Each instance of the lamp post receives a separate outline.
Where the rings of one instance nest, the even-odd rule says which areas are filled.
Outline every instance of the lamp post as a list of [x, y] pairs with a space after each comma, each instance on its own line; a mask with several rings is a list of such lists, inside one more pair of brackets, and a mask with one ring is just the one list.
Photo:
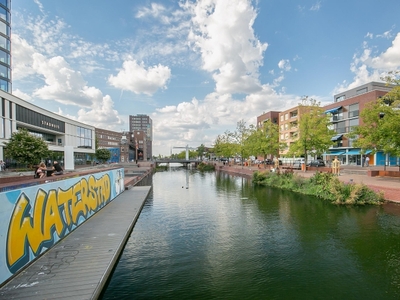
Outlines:
[[135, 141], [135, 159], [137, 165], [138, 159], [138, 143], [136, 138]]

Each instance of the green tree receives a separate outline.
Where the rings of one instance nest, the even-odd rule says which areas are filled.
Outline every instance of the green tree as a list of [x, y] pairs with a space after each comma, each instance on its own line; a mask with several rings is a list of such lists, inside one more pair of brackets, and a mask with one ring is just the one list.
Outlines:
[[228, 158], [234, 156], [235, 152], [235, 148], [232, 136], [234, 135], [231, 132], [227, 131], [222, 135], [218, 135], [214, 143], [214, 154], [220, 157], [224, 157]]
[[201, 144], [197, 149], [197, 155], [201, 160], [205, 154], [206, 150], [206, 146], [205, 148], [204, 144]]
[[240, 155], [242, 163], [244, 158], [249, 156], [251, 152], [250, 153], [250, 148], [246, 145], [248, 145], [247, 140], [250, 135], [251, 131], [251, 128], [246, 126], [246, 123], [243, 119], [238, 122], [237, 123], [236, 131], [232, 134], [233, 148], [234, 151], [236, 155]]
[[279, 141], [279, 128], [277, 124], [271, 123], [273, 121], [269, 120], [264, 123], [262, 128], [250, 127], [250, 134], [246, 142], [246, 144], [250, 151], [252, 155], [256, 156], [258, 155], [262, 155], [265, 161], [268, 155], [275, 156], [279, 156], [279, 151], [284, 146]]
[[355, 139], [354, 144], [355, 147], [360, 147], [363, 152], [370, 149], [374, 154], [377, 150], [381, 150], [385, 153], [394, 156], [400, 156], [400, 79], [395, 77], [400, 73], [396, 72], [392, 72], [385, 78], [388, 84], [393, 84], [395, 85], [392, 90], [387, 93], [384, 97], [380, 98], [375, 101], [367, 103], [365, 109], [359, 114], [362, 122], [359, 126], [355, 127], [353, 131], [348, 136]]
[[42, 158], [49, 157], [51, 153], [46, 142], [40, 138], [35, 136], [30, 133], [25, 129], [19, 129], [18, 131], [13, 133], [9, 141], [10, 142], [5, 143], [5, 156], [13, 159], [19, 163], [23, 165], [25, 164], [29, 167], [38, 164]]
[[111, 158], [111, 153], [108, 149], [102, 148], [98, 149], [96, 149], [95, 155], [98, 160], [103, 163], [107, 161]]
[[299, 132], [298, 139], [290, 145], [289, 153], [300, 156], [303, 155], [305, 158], [305, 164], [307, 164], [307, 158], [308, 154], [322, 155], [332, 144], [331, 139], [335, 132], [330, 127], [329, 115], [328, 117], [320, 106], [320, 103], [314, 99], [310, 98], [307, 96], [302, 99], [302, 103], [299, 104], [299, 112], [301, 112], [299, 120]]

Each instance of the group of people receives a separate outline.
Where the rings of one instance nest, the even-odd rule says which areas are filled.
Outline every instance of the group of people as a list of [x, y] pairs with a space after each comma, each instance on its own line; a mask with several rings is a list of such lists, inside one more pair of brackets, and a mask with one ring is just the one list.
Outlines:
[[35, 172], [36, 177], [41, 178], [48, 176], [62, 175], [63, 173], [63, 169], [60, 164], [56, 161], [55, 162], [54, 160], [53, 165], [51, 168], [47, 168], [45, 163], [43, 162], [41, 162]]

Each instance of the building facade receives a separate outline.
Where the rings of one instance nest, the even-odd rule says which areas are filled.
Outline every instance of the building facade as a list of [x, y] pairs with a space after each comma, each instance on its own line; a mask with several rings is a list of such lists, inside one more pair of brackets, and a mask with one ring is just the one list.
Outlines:
[[129, 162], [135, 159], [134, 155], [134, 151], [135, 143], [134, 145], [133, 133], [124, 131], [123, 132], [119, 132], [97, 128], [96, 127], [95, 131], [97, 142], [97, 148], [103, 148], [108, 149], [111, 153], [109, 163]]
[[279, 113], [279, 142], [286, 144], [285, 148], [279, 152], [281, 156], [285, 157], [289, 150], [291, 144], [297, 140], [299, 136], [299, 122], [301, 115], [307, 108], [303, 106], [297, 106], [284, 111]]
[[[12, 133], [16, 132], [21, 128], [25, 128], [32, 134], [42, 139], [48, 144], [49, 150], [53, 151], [57, 156], [58, 160], [62, 161], [65, 169], [73, 170], [75, 164], [85, 164], [89, 155], [95, 153], [95, 127], [69, 119], [41, 108], [12, 95], [0, 90], [0, 159], [6, 161], [4, 154], [4, 148], [5, 144], [10, 138]], [[47, 158], [38, 158], [38, 163], [42, 160]]]
[[10, 14], [11, 6], [11, 0], [0, 0], [0, 90], [10, 93], [12, 92], [12, 83], [11, 60], [11, 12]]
[[[139, 139], [145, 142], [142, 149], [147, 149], [142, 155], [144, 155], [143, 158], [144, 161], [151, 160], [153, 155], [152, 151], [153, 131], [152, 119], [148, 116], [143, 114], [137, 114], [136, 116], [130, 115], [129, 118], [129, 131], [133, 133], [136, 139], [136, 137], [141, 130], [145, 134], [144, 138]], [[140, 149], [140, 144], [139, 147]]]
[[[370, 157], [369, 165], [381, 165], [385, 164], [386, 157], [382, 152], [378, 152], [374, 155], [369, 155], [370, 151], [362, 154], [361, 149], [352, 147], [354, 140], [346, 136], [349, 133], [357, 126], [362, 125], [362, 121], [359, 117], [360, 113], [365, 107], [367, 103], [374, 101], [383, 96], [394, 87], [381, 82], [371, 82], [341, 93], [334, 95], [334, 102], [323, 107], [325, 113], [330, 115], [331, 128], [335, 130], [336, 134], [332, 138], [332, 146], [325, 155], [325, 160], [330, 160], [332, 156], [337, 156], [340, 160], [342, 164], [349, 165], [362, 165], [366, 154]], [[396, 164], [397, 157], [390, 160], [392, 164]]]
[[270, 111], [268, 112], [263, 114], [257, 117], [257, 128], [262, 128], [264, 123], [268, 121], [269, 119], [274, 124], [278, 124], [279, 122], [279, 111]]

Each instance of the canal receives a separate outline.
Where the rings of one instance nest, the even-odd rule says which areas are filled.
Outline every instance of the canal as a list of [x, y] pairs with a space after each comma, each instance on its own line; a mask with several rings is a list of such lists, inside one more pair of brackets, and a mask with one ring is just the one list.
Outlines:
[[320, 200], [280, 190], [253, 186], [250, 180], [225, 174], [203, 173], [182, 168], [173, 168], [167, 171], [155, 173], [152, 179], [153, 187], [102, 299], [400, 299], [400, 205], [389, 204], [379, 207], [340, 207], [325, 203]]

